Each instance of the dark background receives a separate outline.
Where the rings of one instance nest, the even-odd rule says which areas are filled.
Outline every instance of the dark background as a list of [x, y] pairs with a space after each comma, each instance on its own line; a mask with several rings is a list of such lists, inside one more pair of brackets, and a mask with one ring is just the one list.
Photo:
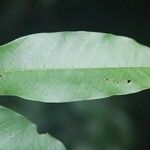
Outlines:
[[[38, 126], [38, 132], [43, 133], [47, 132], [64, 142], [68, 150], [150, 150], [149, 140], [150, 142], [150, 90], [124, 96], [116, 96], [100, 100], [61, 104], [48, 104], [44, 103], [27, 101], [16, 97], [0, 97], [0, 104], [17, 111], [27, 117]], [[34, 33], [45, 32], [80, 30], [103, 32], [126, 36], [134, 38], [139, 42], [148, 46], [150, 46], [150, 5], [149, 1], [139, 0], [85, 0], [0, 0], [0, 44], [6, 43], [18, 37]]]

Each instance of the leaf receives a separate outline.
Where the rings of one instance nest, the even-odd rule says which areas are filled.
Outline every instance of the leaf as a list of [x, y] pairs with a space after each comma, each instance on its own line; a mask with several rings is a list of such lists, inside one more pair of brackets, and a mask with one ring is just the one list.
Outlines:
[[84, 32], [60, 32], [56, 33], [43, 33], [26, 36], [11, 42], [0, 47], [0, 95], [13, 95], [22, 97], [26, 99], [47, 102], [67, 102], [81, 100], [104, 98], [109, 96], [133, 93], [150, 88], [150, 48], [137, 43], [137, 42], [129, 38], [102, 33]]
[[13, 111], [1, 106], [0, 107], [0, 149], [3, 150], [21, 150], [19, 149], [26, 150], [66, 150], [62, 143], [47, 134], [43, 134], [39, 135], [36, 130], [36, 126], [27, 120], [27, 119]]

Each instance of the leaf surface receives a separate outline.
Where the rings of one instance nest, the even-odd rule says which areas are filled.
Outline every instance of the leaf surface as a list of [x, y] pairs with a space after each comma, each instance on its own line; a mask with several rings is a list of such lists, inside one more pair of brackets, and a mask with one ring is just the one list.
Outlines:
[[21, 150], [19, 149], [26, 150], [66, 150], [62, 143], [57, 140], [49, 135], [47, 134], [43, 134], [39, 135], [36, 130], [36, 126], [29, 121], [27, 119], [13, 111], [1, 106], [0, 107], [0, 149], [3, 150]]
[[0, 46], [0, 95], [10, 95], [19, 96], [31, 100], [47, 102], [67, 102], [80, 100], [95, 99], [107, 97], [114, 95], [119, 95], [133, 93], [150, 88], [150, 48], [137, 43], [135, 40], [125, 37], [102, 33], [84, 32], [59, 32], [55, 33], [43, 33], [26, 36], [4, 45]]

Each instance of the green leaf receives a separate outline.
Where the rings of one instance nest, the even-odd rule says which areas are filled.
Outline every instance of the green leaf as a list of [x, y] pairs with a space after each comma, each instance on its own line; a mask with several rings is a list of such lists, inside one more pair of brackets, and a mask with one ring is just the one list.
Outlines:
[[1, 106], [0, 107], [0, 149], [3, 150], [66, 150], [62, 143], [47, 134], [43, 134], [39, 135], [36, 130], [36, 126], [27, 120], [27, 119], [13, 111]]
[[150, 88], [150, 48], [137, 43], [137, 42], [129, 38], [102, 33], [84, 32], [60, 32], [56, 33], [48, 33], [36, 34], [23, 37], [0, 47], [0, 95], [10, 95], [19, 96], [27, 99], [46, 102], [65, 102], [81, 100], [102, 98], [114, 95], [129, 94]]

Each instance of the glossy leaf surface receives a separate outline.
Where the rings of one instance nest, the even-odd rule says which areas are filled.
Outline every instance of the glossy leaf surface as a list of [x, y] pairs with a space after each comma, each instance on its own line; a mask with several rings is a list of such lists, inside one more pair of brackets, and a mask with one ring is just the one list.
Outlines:
[[59, 32], [57, 33], [45, 33], [26, 36], [11, 42], [0, 47], [0, 95], [10, 95], [19, 96], [31, 100], [47, 102], [67, 102], [81, 100], [104, 98], [109, 96], [127, 94], [136, 92], [150, 88], [150, 48], [137, 43], [137, 42], [129, 38], [102, 33], [84, 32]]
[[29, 121], [27, 119], [13, 111], [1, 106], [0, 107], [0, 149], [3, 150], [21, 150], [19, 149], [26, 150], [66, 150], [62, 143], [47, 134], [42, 134], [40, 135], [37, 133], [36, 126]]

